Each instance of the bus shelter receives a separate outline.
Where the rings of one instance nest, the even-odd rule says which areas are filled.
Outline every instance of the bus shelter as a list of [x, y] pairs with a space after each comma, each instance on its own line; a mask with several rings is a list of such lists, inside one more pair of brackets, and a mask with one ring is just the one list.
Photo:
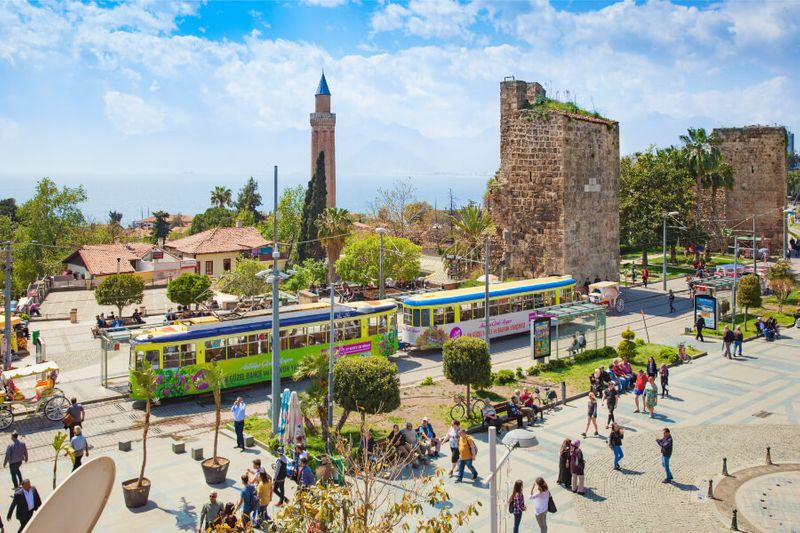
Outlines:
[[575, 355], [577, 351], [572, 348], [582, 332], [586, 342], [582, 349], [593, 349], [605, 347], [607, 339], [606, 330], [606, 318], [607, 306], [584, 302], [573, 302], [564, 304], [537, 309], [530, 317], [530, 351], [532, 359], [541, 360], [547, 357], [561, 358]]
[[709, 314], [713, 315], [711, 323], [707, 314], [703, 315], [707, 322], [706, 327], [713, 329], [716, 328], [717, 323], [732, 320], [733, 300], [734, 296], [733, 291], [734, 279], [731, 277], [716, 276], [714, 277], [697, 279], [691, 284], [694, 294], [693, 299], [696, 306], [699, 300]]

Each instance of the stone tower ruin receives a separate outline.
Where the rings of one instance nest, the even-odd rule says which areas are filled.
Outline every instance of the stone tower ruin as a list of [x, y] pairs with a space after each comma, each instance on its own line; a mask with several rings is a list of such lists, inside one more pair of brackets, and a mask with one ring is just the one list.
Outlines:
[[[740, 230], [748, 230], [752, 224], [744, 220], [756, 213], [756, 237], [770, 239], [770, 254], [779, 254], [782, 237], [782, 211], [786, 205], [787, 187], [787, 133], [784, 127], [748, 126], [740, 128], [720, 128], [712, 131], [719, 141], [719, 148], [726, 162], [734, 167], [733, 190], [722, 190], [717, 192], [718, 216], [722, 214], [721, 224], [729, 228], [735, 226]], [[705, 195], [710, 197], [710, 192], [705, 190]]]
[[598, 116], [563, 111], [546, 107], [546, 91], [539, 83], [511, 80], [500, 83], [500, 168], [486, 198], [498, 233], [493, 240], [496, 251], [499, 241], [507, 274], [519, 277], [536, 277], [551, 274], [572, 275], [580, 284], [587, 278], [617, 280], [620, 260], [618, 188], [620, 167], [618, 123]]
[[311, 175], [313, 176], [316, 170], [316, 164], [320, 151], [325, 153], [324, 160], [327, 192], [326, 207], [336, 207], [336, 174], [335, 151], [335, 133], [336, 115], [331, 112], [331, 94], [323, 72], [315, 96], [315, 112], [310, 114], [310, 124], [312, 129], [311, 144]]

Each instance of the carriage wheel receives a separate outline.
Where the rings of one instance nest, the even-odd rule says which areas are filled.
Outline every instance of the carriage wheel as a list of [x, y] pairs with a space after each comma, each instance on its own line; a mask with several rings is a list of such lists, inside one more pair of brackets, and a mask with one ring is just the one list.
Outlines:
[[621, 313], [624, 309], [624, 300], [620, 298], [618, 298], [616, 302], [616, 307], [615, 305], [616, 311]]
[[13, 412], [10, 408], [6, 407], [0, 407], [0, 430], [4, 430], [12, 425], [14, 418]]
[[70, 405], [69, 400], [63, 396], [55, 396], [47, 400], [44, 408], [45, 416], [52, 421], [62, 421]]

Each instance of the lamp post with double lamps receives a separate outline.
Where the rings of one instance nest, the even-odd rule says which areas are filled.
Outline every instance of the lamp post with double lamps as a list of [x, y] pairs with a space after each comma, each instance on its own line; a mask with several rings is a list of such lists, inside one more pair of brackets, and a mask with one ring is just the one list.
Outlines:
[[667, 289], [667, 217], [674, 217], [680, 214], [676, 211], [673, 211], [662, 214], [663, 226], [663, 263], [662, 267], [663, 289], [666, 293]]
[[520, 428], [509, 431], [504, 437], [501, 442], [507, 449], [505, 454], [498, 463], [497, 458], [497, 429], [493, 426], [488, 427], [489, 463], [490, 476], [488, 480], [490, 492], [490, 533], [498, 533], [498, 512], [497, 514], [498, 485], [496, 474], [509, 458], [514, 449], [519, 448], [529, 448], [536, 445], [538, 441], [531, 430]]

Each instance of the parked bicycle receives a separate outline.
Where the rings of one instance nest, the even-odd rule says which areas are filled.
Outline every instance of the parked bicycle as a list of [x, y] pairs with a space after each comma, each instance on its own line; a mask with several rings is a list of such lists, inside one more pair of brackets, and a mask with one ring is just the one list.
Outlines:
[[475, 399], [470, 402], [471, 407], [468, 411], [468, 404], [464, 396], [460, 394], [456, 394], [454, 398], [455, 404], [450, 410], [450, 419], [462, 421], [466, 419], [468, 412], [472, 415], [468, 418], [475, 419], [481, 419], [481, 409], [483, 402], [479, 399]]

